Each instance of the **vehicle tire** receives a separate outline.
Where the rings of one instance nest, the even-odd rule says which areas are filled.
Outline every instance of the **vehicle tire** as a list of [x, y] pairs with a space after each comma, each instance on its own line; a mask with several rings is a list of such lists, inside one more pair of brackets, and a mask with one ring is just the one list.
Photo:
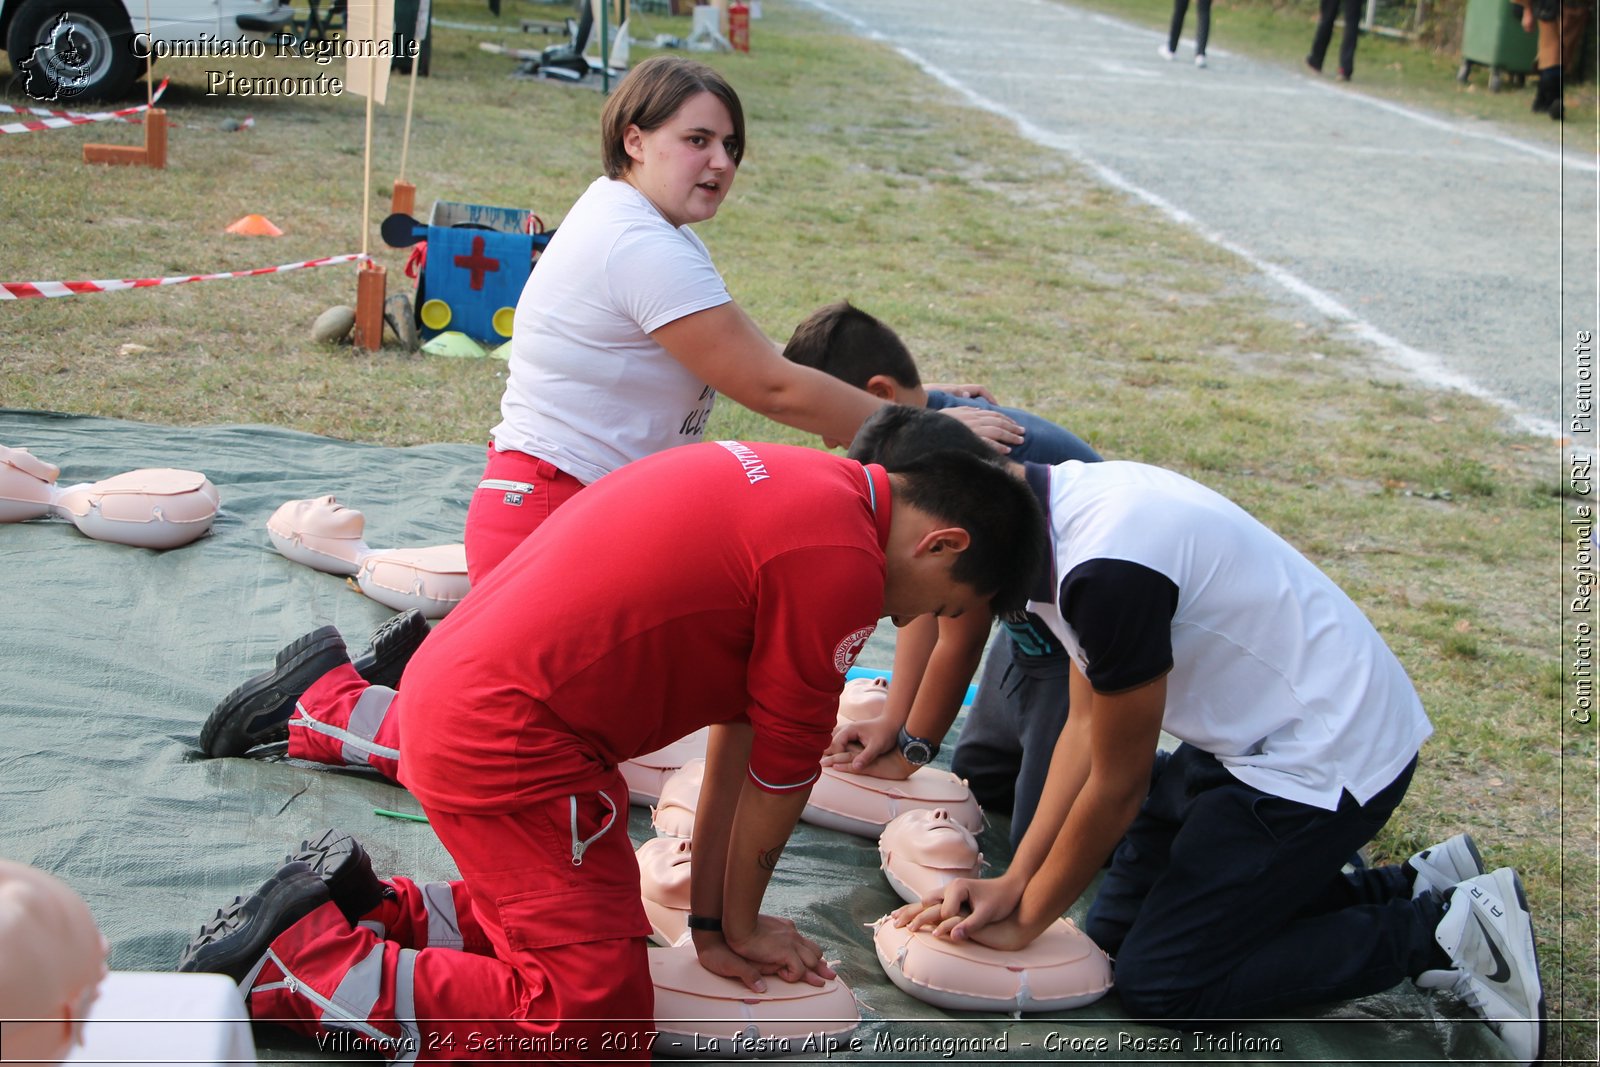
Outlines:
[[37, 99], [59, 101], [83, 99], [112, 100], [126, 93], [143, 64], [132, 55], [132, 27], [120, 0], [25, 0], [14, 16], [6, 43], [14, 70], [23, 77], [26, 92]]

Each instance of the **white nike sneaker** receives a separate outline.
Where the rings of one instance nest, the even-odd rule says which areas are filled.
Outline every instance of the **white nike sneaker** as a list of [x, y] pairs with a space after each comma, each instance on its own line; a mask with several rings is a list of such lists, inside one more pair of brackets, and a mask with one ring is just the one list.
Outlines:
[[1437, 896], [1452, 886], [1486, 873], [1486, 869], [1470, 835], [1464, 833], [1422, 850], [1410, 857], [1408, 862], [1415, 871], [1412, 899], [1416, 899], [1429, 892]]
[[1447, 910], [1435, 930], [1436, 941], [1449, 956], [1457, 969], [1424, 972], [1415, 981], [1420, 988], [1452, 988], [1468, 1005], [1480, 1014], [1517, 1060], [1530, 1064], [1539, 1062], [1544, 1055], [1546, 1008], [1541, 986], [1531, 919], [1520, 877], [1509, 867], [1460, 882], [1446, 903]]
[[1158, 48], [1158, 54], [1164, 59], [1169, 61], [1174, 60], [1175, 52], [1164, 44]]

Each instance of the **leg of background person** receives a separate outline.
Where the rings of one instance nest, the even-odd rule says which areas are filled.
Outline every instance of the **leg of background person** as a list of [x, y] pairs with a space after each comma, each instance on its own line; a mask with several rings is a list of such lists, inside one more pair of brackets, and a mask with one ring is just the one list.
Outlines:
[[973, 703], [967, 712], [952, 757], [952, 772], [967, 782], [979, 804], [985, 811], [995, 814], [1010, 814], [1013, 809], [1018, 772], [1023, 754], [1020, 725], [1016, 718], [1014, 704], [1007, 694], [1022, 681], [1013, 664], [1012, 643], [1002, 627], [990, 644]]
[[1264, 794], [1238, 781], [1210, 756], [1185, 760], [1181, 827], [1173, 838], [1166, 870], [1157, 878], [1117, 953], [1116, 980], [1124, 1006], [1135, 1016], [1153, 1018], [1246, 1018], [1327, 1000], [1349, 999], [1378, 992], [1441, 962], [1433, 934], [1443, 908], [1431, 894], [1301, 917], [1306, 903], [1324, 894], [1346, 858], [1381, 828], [1406, 791], [1415, 763], [1363, 807], [1347, 794], [1338, 811], [1331, 812]]
[[1036, 811], [1054, 750], [1069, 713], [1069, 661], [1063, 656], [1059, 663], [1016, 665], [1013, 672], [1021, 677], [1008, 698], [1021, 736], [1021, 759], [1016, 776], [1010, 837], [1013, 847], [1020, 843]]
[[1175, 52], [1178, 47], [1188, 7], [1189, 0], [1174, 0], [1174, 6], [1168, 40], [1168, 51]]
[[1196, 54], [1202, 56], [1206, 54], [1209, 35], [1211, 10], [1211, 0], [1198, 0], [1197, 9]]
[[1562, 45], [1561, 62], [1564, 74], [1577, 78], [1583, 73], [1580, 69], [1583, 60], [1582, 49], [1585, 39], [1584, 35], [1590, 14], [1588, 7], [1570, 0], [1563, 6], [1560, 24], [1560, 32]]
[[1344, 25], [1340, 51], [1340, 73], [1347, 78], [1353, 74], [1354, 62], [1359, 36], [1360, 22], [1363, 7], [1362, 0], [1343, 0], [1343, 13]]
[[554, 511], [583, 488], [583, 483], [543, 460], [518, 452], [500, 452], [490, 445], [484, 473], [472, 496], [466, 521], [464, 540], [470, 582], [478, 583]]
[[1321, 0], [1319, 19], [1307, 60], [1309, 65], [1320, 71], [1323, 66], [1327, 50], [1331, 41], [1335, 21], [1341, 0]]

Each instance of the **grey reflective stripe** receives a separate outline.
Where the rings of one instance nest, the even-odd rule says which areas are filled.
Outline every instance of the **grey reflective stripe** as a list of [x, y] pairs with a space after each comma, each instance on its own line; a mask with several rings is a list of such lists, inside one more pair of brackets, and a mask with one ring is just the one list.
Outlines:
[[502, 491], [532, 493], [535, 488], [534, 484], [500, 479], [483, 479], [476, 488]]
[[402, 1030], [403, 1038], [399, 1054], [392, 1062], [397, 1063], [411, 1063], [418, 1057], [422, 1047], [420, 1028], [416, 1018], [414, 973], [417, 951], [401, 948], [395, 972], [395, 1018]]
[[392, 702], [397, 694], [393, 689], [380, 686], [369, 686], [358, 699], [348, 721], [346, 729], [355, 736], [364, 739], [369, 745], [358, 748], [347, 742], [343, 748], [346, 764], [366, 765], [368, 754], [386, 755], [390, 750], [395, 752], [391, 759], [398, 759], [398, 751], [386, 749], [379, 751], [373, 740], [383, 723]]
[[[376, 755], [399, 760], [399, 750], [377, 745], [369, 739], [360, 737], [347, 731], [312, 719], [298, 703], [295, 714], [288, 723], [288, 727], [307, 729], [341, 741], [345, 744], [345, 755], [346, 761], [366, 765], [366, 756]], [[352, 758], [352, 750], [362, 755]]]
[[459, 923], [450, 886], [448, 882], [432, 882], [420, 886], [428, 916], [427, 948], [460, 949], [464, 948], [464, 939], [459, 928]]
[[[393, 1046], [397, 1040], [374, 1026], [365, 1018], [358, 1018], [348, 1014], [331, 1000], [322, 996], [316, 990], [293, 974], [278, 955], [270, 947], [245, 981], [250, 982], [268, 960], [276, 965], [283, 973], [284, 977], [282, 981], [256, 987], [263, 991], [278, 989], [283, 989], [294, 995], [302, 996], [320, 1009], [323, 1014], [321, 1021], [326, 1027], [330, 1019], [337, 1020], [337, 1028], [357, 1032], [369, 1039], [376, 1047]], [[249, 988], [245, 988], [247, 1004]]]
[[362, 920], [357, 924], [357, 928], [366, 929], [373, 933], [380, 939], [386, 939], [387, 929], [384, 923], [376, 920]]
[[[342, 1006], [341, 1015], [346, 1011], [363, 1020], [370, 1019], [381, 992], [386, 942], [376, 942], [367, 956], [344, 973], [331, 997], [332, 1003]], [[330, 1017], [325, 1009], [323, 1021], [326, 1025]]]

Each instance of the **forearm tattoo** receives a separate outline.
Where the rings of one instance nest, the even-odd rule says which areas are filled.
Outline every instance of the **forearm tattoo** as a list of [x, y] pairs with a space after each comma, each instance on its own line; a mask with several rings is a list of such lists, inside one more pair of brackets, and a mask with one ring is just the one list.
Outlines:
[[783, 850], [783, 845], [778, 845], [759, 853], [757, 858], [758, 864], [762, 869], [770, 872], [775, 870]]

